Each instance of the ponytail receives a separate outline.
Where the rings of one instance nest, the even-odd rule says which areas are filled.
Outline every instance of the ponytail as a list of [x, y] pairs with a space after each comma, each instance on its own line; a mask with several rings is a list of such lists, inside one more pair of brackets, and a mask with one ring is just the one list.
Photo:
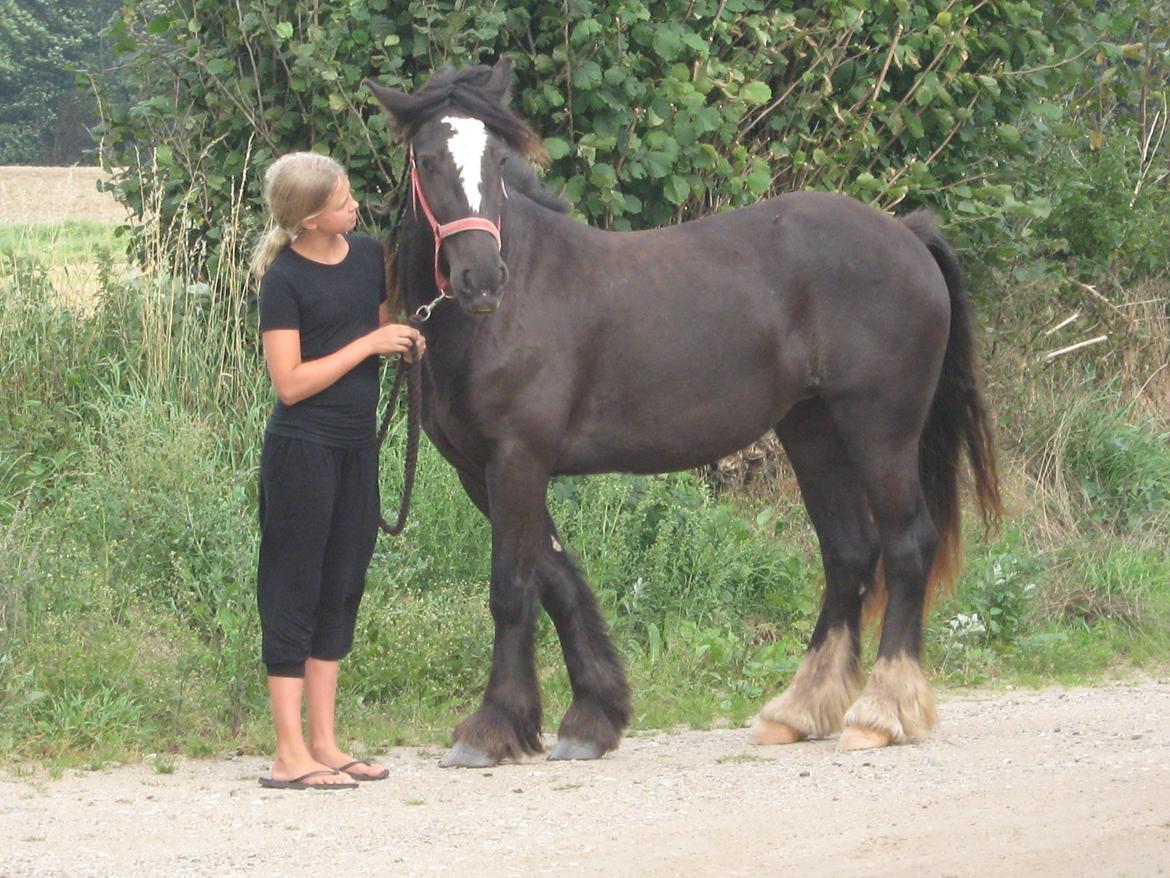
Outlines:
[[254, 275], [257, 279], [261, 278], [278, 255], [291, 244], [293, 237], [288, 231], [278, 226], [272, 226], [265, 233], [253, 253], [251, 261], [251, 267]]

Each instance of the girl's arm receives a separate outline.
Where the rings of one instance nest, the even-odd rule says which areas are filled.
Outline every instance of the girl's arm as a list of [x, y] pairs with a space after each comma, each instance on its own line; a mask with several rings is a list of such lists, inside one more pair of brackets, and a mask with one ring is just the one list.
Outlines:
[[326, 389], [370, 356], [377, 355], [386, 356], [409, 353], [413, 341], [419, 345], [420, 356], [424, 346], [422, 338], [416, 329], [405, 325], [385, 323], [376, 330], [358, 338], [333, 353], [323, 357], [307, 361], [302, 361], [299, 329], [273, 329], [262, 333], [265, 358], [271, 380], [279, 399], [286, 405], [293, 405]]

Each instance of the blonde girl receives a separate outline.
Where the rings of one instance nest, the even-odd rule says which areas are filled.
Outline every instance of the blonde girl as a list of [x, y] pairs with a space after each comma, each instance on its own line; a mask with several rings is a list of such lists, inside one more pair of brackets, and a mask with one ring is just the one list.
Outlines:
[[[260, 322], [265, 360], [277, 399], [267, 424], [261, 458], [258, 600], [263, 646], [277, 746], [269, 777], [260, 777], [261, 786], [284, 789], [339, 790], [388, 776], [386, 768], [354, 757], [339, 748], [335, 733], [335, 706], [339, 663], [352, 647], [356, 618], [376, 537], [379, 505], [375, 426], [380, 356], [423, 354], [424, 340], [413, 327], [392, 323], [387, 302], [382, 246], [376, 240], [353, 232], [358, 210], [345, 171], [336, 161], [313, 152], [285, 154], [268, 169], [264, 184], [271, 225], [256, 251], [252, 267], [260, 280]], [[301, 728], [302, 699], [306, 707], [307, 736]]]

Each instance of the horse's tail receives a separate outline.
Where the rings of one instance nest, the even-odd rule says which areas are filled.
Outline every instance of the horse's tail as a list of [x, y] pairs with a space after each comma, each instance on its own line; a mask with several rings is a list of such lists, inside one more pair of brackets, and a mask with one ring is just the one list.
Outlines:
[[961, 522], [959, 518], [959, 471], [965, 449], [984, 527], [996, 527], [1005, 510], [999, 495], [999, 476], [994, 435], [984, 402], [975, 355], [975, 340], [971, 333], [971, 317], [955, 252], [936, 226], [930, 211], [915, 211], [902, 221], [924, 243], [942, 271], [951, 299], [951, 321], [943, 367], [918, 448], [918, 465], [928, 509], [938, 531], [938, 547], [929, 590], [934, 591], [937, 583], [953, 584], [963, 561]]
[[933, 593], [939, 584], [952, 586], [961, 566], [962, 558], [959, 486], [962, 457], [965, 450], [984, 527], [995, 529], [1003, 513], [992, 427], [984, 402], [977, 368], [968, 302], [963, 290], [961, 270], [953, 249], [936, 227], [932, 213], [918, 209], [902, 221], [925, 244], [941, 270], [949, 290], [951, 309], [949, 335], [941, 372], [920, 443], [919, 464], [923, 493], [940, 538], [929, 589]]

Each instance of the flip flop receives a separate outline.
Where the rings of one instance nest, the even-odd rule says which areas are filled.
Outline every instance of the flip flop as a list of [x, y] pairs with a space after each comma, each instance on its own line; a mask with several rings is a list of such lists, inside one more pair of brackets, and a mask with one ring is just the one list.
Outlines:
[[260, 786], [273, 789], [300, 790], [330, 790], [357, 789], [358, 783], [343, 783], [329, 784], [304, 782], [309, 778], [325, 775], [337, 775], [338, 771], [331, 769], [322, 769], [311, 771], [291, 780], [285, 781], [278, 780], [268, 777], [262, 777], [258, 778]]
[[[363, 782], [376, 781], [386, 779], [390, 773], [388, 768], [384, 768], [381, 772], [375, 775], [350, 774], [355, 781]], [[358, 765], [370, 766], [369, 762], [362, 760], [354, 760], [334, 770], [341, 772], [346, 772], [351, 768]]]

